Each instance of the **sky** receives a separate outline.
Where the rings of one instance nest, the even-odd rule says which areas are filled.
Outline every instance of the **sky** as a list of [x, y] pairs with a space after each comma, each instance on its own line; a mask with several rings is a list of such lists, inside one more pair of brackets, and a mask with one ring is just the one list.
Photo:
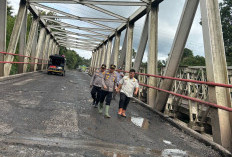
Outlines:
[[[158, 42], [158, 60], [166, 60], [170, 51], [175, 35], [179, 20], [184, 6], [185, 0], [164, 0], [159, 7]], [[186, 45], [186, 47], [192, 50], [195, 56], [196, 55], [204, 56], [204, 49], [202, 31], [201, 25], [199, 24], [201, 17], [199, 6], [198, 8]], [[79, 8], [76, 6], [74, 7], [73, 5], [49, 4], [48, 6], [56, 8], [63, 9], [65, 12], [67, 9], [69, 13], [78, 15], [83, 14], [82, 16], [87, 17], [85, 16], [91, 17], [94, 13], [88, 8]], [[145, 16], [139, 20], [135, 23], [133, 37], [133, 47], [136, 52], [140, 41], [140, 38], [145, 19]], [[119, 14], [127, 17], [133, 13], [136, 9], [135, 7], [120, 7], [116, 8], [111, 6], [111, 10], [114, 10]], [[74, 49], [79, 55], [85, 58], [90, 58], [92, 53], [91, 51], [78, 50]], [[18, 8], [19, 0], [9, 0], [10, 5], [12, 5], [14, 10], [14, 14], [17, 14]], [[120, 47], [122, 47], [123, 41], [125, 35], [125, 31], [121, 32]], [[148, 48], [146, 48], [145, 53], [143, 60], [144, 62], [147, 61]], [[75, 23], [72, 21], [65, 21], [73, 24]], [[113, 26], [114, 24], [108, 23], [109, 26]], [[220, 3], [223, 0], [219, 0]], [[99, 12], [99, 16], [102, 16]], [[103, 7], [108, 7], [106, 6], [100, 6]], [[132, 1], [134, 0], [129, 0]], [[113, 17], [108, 17], [111, 18]], [[84, 27], [84, 22], [83, 25]]]

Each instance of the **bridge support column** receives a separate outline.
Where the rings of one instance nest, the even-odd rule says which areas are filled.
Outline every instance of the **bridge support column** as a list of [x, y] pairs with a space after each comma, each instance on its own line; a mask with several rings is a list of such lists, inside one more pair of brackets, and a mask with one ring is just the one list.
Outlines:
[[[25, 55], [26, 44], [27, 28], [27, 11], [26, 9], [25, 15], [23, 20], [23, 24], [21, 30], [19, 44], [19, 54], [21, 55]], [[24, 64], [18, 64], [18, 73], [23, 73], [23, 70]], [[24, 62], [24, 57], [20, 57], [19, 55], [19, 60], [17, 61], [21, 62]]]
[[119, 51], [120, 44], [120, 40], [121, 32], [116, 32], [115, 34], [114, 49], [114, 55], [113, 64], [116, 65], [117, 68], [119, 68], [118, 65]]
[[134, 23], [129, 23], [128, 26], [127, 30], [128, 30], [126, 38], [127, 38], [126, 54], [125, 67], [125, 71], [129, 71], [131, 69], [132, 63], [132, 57], [133, 41], [133, 33]]
[[33, 72], [34, 70], [35, 63], [34, 65], [35, 61], [36, 53], [36, 49], [38, 41], [38, 28], [37, 26], [35, 33], [34, 42], [33, 40], [32, 46], [32, 50], [31, 57], [34, 57], [32, 58], [31, 58], [31, 62], [32, 64], [30, 66], [30, 72]]
[[92, 52], [91, 61], [88, 74], [92, 75], [93, 64], [94, 56], [94, 52]]
[[98, 66], [99, 68], [102, 63], [101, 60], [102, 62], [102, 44], [99, 48], [99, 55]]
[[[35, 57], [38, 58], [39, 58], [40, 55], [41, 57], [40, 53], [41, 55], [42, 48], [44, 44], [44, 41], [46, 30], [43, 26], [40, 31], [40, 33], [37, 46], [36, 48], [36, 52]], [[37, 69], [37, 64], [34, 64], [34, 71], [38, 70]], [[35, 63], [38, 63], [38, 59], [35, 59]]]
[[98, 55], [97, 68], [101, 67], [100, 66], [101, 56], [102, 55], [101, 51], [101, 47], [99, 47], [98, 50]]
[[123, 67], [125, 63], [126, 52], [127, 44], [127, 39], [128, 29], [127, 27], [126, 31], [123, 43], [122, 49], [120, 55], [120, 59], [118, 63], [118, 67]]
[[[6, 35], [7, 19], [7, 0], [1, 0], [0, 3], [0, 16], [1, 14], [0, 23], [1, 23], [0, 28], [0, 36], [1, 34], [0, 43], [0, 52], [5, 52], [6, 50]], [[0, 63], [0, 77], [3, 76], [4, 76], [4, 64], [2, 63]], [[0, 54], [0, 61], [4, 61], [4, 55], [2, 54]]]
[[[200, 3], [201, 7], [202, 21], [203, 34], [205, 54], [206, 60], [207, 80], [211, 82], [221, 83], [228, 84], [228, 76], [224, 45], [223, 39], [222, 30], [218, 0], [201, 0]], [[213, 137], [214, 141], [218, 143], [227, 149], [231, 151], [232, 149], [231, 123], [230, 119], [231, 113], [223, 110], [211, 108], [211, 112]], [[226, 88], [208, 86], [208, 91], [209, 101], [216, 104], [228, 107], [231, 107], [230, 89]]]
[[94, 57], [93, 64], [92, 73], [94, 73], [96, 66], [97, 55], [97, 51], [94, 51]]
[[[38, 17], [37, 19], [33, 19], [33, 20], [30, 30], [28, 38], [26, 47], [24, 51], [25, 56], [31, 56], [32, 47], [34, 39], [35, 38], [38, 25]], [[27, 70], [28, 64], [24, 64], [23, 69], [23, 73], [27, 72]], [[29, 58], [25, 57], [24, 60], [24, 62], [28, 63], [29, 62]]]
[[[15, 22], [14, 26], [10, 40], [8, 47], [7, 53], [15, 53], [18, 41], [20, 34], [24, 19], [25, 13], [27, 9], [26, 5], [26, 1], [25, 0], [21, 0], [19, 5], [20, 5], [19, 9]], [[4, 76], [8, 76], [9, 75], [11, 70], [12, 64], [8, 63], [4, 64]], [[7, 55], [5, 59], [5, 61], [10, 62], [12, 62], [14, 58], [15, 57], [11, 55]]]
[[108, 69], [110, 65], [110, 63], [111, 52], [112, 46], [112, 39], [108, 39], [107, 53], [106, 57], [106, 61], [105, 62]]
[[[169, 56], [163, 76], [175, 77], [176, 74], [179, 66], [187, 39], [194, 19], [195, 15], [199, 2], [199, 0], [187, 0], [185, 3], [183, 11], [181, 17], [174, 40]], [[156, 101], [155, 102], [155, 108], [160, 111], [163, 111], [164, 109], [169, 96], [169, 94], [162, 92], [158, 92]], [[173, 81], [168, 79], [165, 79], [161, 81], [159, 89], [160, 88], [166, 90], [171, 90]]]
[[106, 52], [106, 45], [107, 44], [103, 43], [102, 48], [102, 55], [101, 59], [102, 57], [101, 62], [103, 64], [105, 64], [105, 60]]
[[141, 65], [144, 54], [146, 47], [148, 39], [148, 30], [149, 18], [149, 14], [147, 14], [146, 17], [142, 33], [140, 40], [140, 42], [136, 56], [133, 68], [137, 71], [135, 72], [139, 72], [140, 65]]
[[[49, 59], [47, 58], [48, 54], [47, 56], [49, 44], [50, 38], [50, 34], [47, 34], [45, 40], [45, 47], [44, 45], [42, 60], [43, 58], [42, 63], [45, 63], [48, 61], [43, 61]], [[45, 69], [43, 68], [45, 67], [47, 67], [43, 64], [41, 66], [41, 70]]]
[[[149, 48], [147, 72], [149, 74], [157, 74], [157, 64], [158, 46], [158, 6], [152, 6], [149, 15], [149, 31], [148, 35], [149, 41]], [[151, 89], [148, 89], [147, 100], [149, 106], [154, 107], [154, 104], [156, 99], [156, 95], [157, 91], [153, 89], [149, 88]], [[157, 86], [157, 79], [153, 77], [149, 77], [148, 80], [148, 85], [153, 86]]]

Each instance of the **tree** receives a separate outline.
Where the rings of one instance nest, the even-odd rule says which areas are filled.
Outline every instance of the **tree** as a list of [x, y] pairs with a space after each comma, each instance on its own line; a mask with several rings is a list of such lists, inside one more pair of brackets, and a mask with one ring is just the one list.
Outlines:
[[232, 1], [230, 0], [225, 0], [219, 4], [220, 12], [221, 16], [221, 20], [223, 33], [224, 42], [226, 58], [227, 62], [228, 65], [232, 65], [232, 15], [231, 17], [232, 9]]
[[192, 50], [191, 50], [187, 48], [185, 48], [183, 54], [180, 64], [180, 66], [205, 66], [205, 58], [201, 56], [194, 56]]

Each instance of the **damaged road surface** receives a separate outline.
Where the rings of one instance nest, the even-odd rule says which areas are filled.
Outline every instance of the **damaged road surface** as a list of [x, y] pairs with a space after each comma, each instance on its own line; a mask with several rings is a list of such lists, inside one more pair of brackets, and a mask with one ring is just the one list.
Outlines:
[[87, 74], [75, 71], [68, 71], [65, 77], [54, 75], [48, 75], [45, 73], [35, 73], [12, 79], [0, 81], [0, 156], [26, 156], [30, 157], [55, 156], [96, 157], [147, 157], [160, 156], [167, 157], [171, 156], [180, 157], [219, 157], [220, 154], [202, 143], [180, 131], [152, 112], [136, 103], [131, 102], [128, 107], [127, 118], [117, 117], [118, 101], [118, 97], [111, 103], [110, 114], [113, 118], [107, 119], [102, 115], [97, 112], [97, 109], [90, 105], [92, 101], [90, 94], [89, 82], [91, 78]]

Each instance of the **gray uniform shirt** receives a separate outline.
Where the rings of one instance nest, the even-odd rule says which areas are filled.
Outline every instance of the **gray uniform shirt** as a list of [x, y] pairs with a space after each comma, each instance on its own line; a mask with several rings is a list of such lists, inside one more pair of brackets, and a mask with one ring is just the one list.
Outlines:
[[[102, 83], [103, 87], [102, 85], [102, 90], [107, 90], [105, 91], [113, 92], [113, 91], [117, 86], [116, 84], [117, 80], [117, 76], [115, 72], [111, 73], [108, 71], [105, 73], [103, 80], [102, 78]], [[104, 86], [107, 86], [107, 89], [104, 89]]]
[[97, 70], [92, 77], [91, 82], [90, 80], [90, 85], [93, 85], [98, 87], [102, 87], [102, 80], [104, 76], [105, 72], [100, 72], [102, 71]]

